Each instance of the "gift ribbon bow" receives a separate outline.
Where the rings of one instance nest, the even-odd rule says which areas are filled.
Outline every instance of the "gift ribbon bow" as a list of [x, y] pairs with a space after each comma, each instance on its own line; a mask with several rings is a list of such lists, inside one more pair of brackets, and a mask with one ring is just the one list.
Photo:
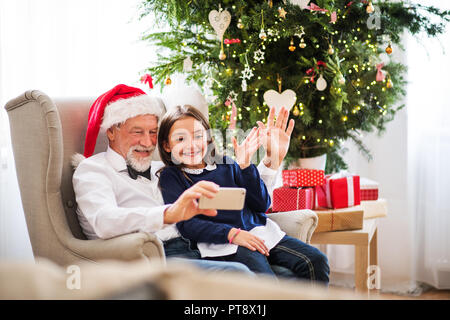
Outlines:
[[321, 8], [317, 5], [313, 3], [310, 4], [310, 5], [305, 8], [308, 9], [312, 11], [321, 12], [328, 12], [328, 10], [326, 9]]
[[240, 43], [241, 41], [241, 40], [237, 38], [235, 39], [226, 39], [224, 40], [224, 44], [229, 44]]
[[376, 65], [377, 71], [376, 77], [376, 81], [383, 81], [385, 80], [385, 76], [382, 70], [380, 70], [384, 67], [384, 63], [381, 63]]
[[140, 79], [141, 83], [148, 83], [150, 89], [153, 89], [153, 80], [150, 74], [147, 74], [143, 75]]
[[[326, 9], [321, 8], [317, 5], [313, 3], [310, 4], [310, 5], [305, 8], [308, 9], [312, 11], [325, 13], [329, 11]], [[337, 20], [337, 12], [335, 11], [331, 13], [331, 18], [330, 22], [333, 23], [335, 23]]]
[[[347, 3], [345, 7], [349, 7], [356, 1], [349, 1], [351, 2]], [[369, 1], [363, 0], [361, 0], [362, 3], [367, 4], [368, 2]]]
[[315, 70], [316, 68], [319, 72], [319, 67], [322, 66], [325, 68], [327, 67], [326, 63], [323, 61], [318, 61], [315, 67], [313, 67], [307, 70], [306, 73], [307, 75], [311, 75], [312, 74], [311, 78], [310, 76], [310, 80], [313, 84], [315, 81], [316, 72]]

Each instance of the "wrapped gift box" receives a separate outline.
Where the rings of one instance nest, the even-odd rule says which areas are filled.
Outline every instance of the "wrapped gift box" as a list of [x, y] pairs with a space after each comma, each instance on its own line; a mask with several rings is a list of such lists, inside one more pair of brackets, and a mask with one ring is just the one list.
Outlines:
[[378, 198], [378, 192], [379, 188], [378, 187], [378, 183], [372, 180], [362, 177], [361, 176], [360, 183], [360, 197], [361, 201], [373, 200], [377, 200]]
[[280, 187], [273, 190], [272, 212], [281, 212], [298, 210], [303, 209], [312, 209], [314, 202], [314, 192], [312, 188], [300, 188]]
[[385, 199], [378, 198], [380, 199], [376, 200], [361, 201], [361, 207], [363, 208], [364, 212], [364, 219], [383, 217], [387, 216], [387, 203]]
[[318, 216], [318, 225], [315, 230], [316, 233], [321, 232], [335, 231], [344, 230], [353, 230], [362, 229], [363, 225], [364, 212], [362, 206], [353, 206], [355, 207], [332, 210], [317, 210], [315, 211]]
[[282, 173], [283, 185], [285, 186], [298, 188], [299, 187], [309, 187], [321, 185], [325, 184], [325, 179], [324, 170], [304, 169], [293, 169], [291, 170], [283, 170]]
[[337, 209], [355, 206], [360, 204], [360, 183], [359, 176], [346, 174], [347, 173], [337, 173], [339, 174], [327, 175], [325, 178], [325, 185], [315, 187], [315, 208], [320, 208], [320, 207]]

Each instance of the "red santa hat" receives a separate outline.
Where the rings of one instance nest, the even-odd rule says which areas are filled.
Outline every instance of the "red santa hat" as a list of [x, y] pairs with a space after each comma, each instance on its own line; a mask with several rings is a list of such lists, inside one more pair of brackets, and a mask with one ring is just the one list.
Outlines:
[[85, 141], [84, 155], [75, 155], [73, 159], [74, 167], [84, 158], [90, 157], [94, 152], [97, 139], [100, 129], [106, 130], [117, 124], [122, 123], [129, 119], [139, 115], [154, 114], [160, 119], [163, 113], [160, 102], [156, 98], [148, 96], [144, 91], [138, 88], [128, 86], [123, 84], [119, 84], [112, 89], [98, 97], [91, 107], [89, 113], [87, 129]]

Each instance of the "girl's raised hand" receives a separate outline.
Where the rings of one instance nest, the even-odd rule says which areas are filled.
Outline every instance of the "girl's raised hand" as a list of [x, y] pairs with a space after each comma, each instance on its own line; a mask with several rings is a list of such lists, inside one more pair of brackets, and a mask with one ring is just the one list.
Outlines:
[[240, 145], [238, 143], [235, 137], [232, 137], [232, 141], [234, 150], [236, 157], [236, 161], [242, 170], [246, 168], [251, 165], [251, 159], [256, 151], [258, 150], [262, 143], [260, 136], [260, 128], [253, 127], [249, 134]]

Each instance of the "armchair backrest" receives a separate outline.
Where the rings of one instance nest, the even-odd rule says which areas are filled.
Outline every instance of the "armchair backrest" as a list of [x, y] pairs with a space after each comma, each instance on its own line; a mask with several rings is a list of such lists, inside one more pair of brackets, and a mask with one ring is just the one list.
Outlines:
[[[9, 117], [11, 136], [17, 175], [26, 222], [34, 255], [45, 257], [55, 260], [55, 252], [64, 252], [64, 239], [74, 237], [82, 239], [84, 238], [76, 217], [73, 193], [67, 185], [70, 181], [69, 152], [77, 147], [67, 145], [65, 150], [63, 139], [63, 130], [58, 110], [52, 100], [42, 92], [34, 90], [25, 93], [7, 103], [5, 107]], [[74, 129], [82, 116], [82, 107], [79, 112], [74, 112], [72, 121], [67, 121]]]

